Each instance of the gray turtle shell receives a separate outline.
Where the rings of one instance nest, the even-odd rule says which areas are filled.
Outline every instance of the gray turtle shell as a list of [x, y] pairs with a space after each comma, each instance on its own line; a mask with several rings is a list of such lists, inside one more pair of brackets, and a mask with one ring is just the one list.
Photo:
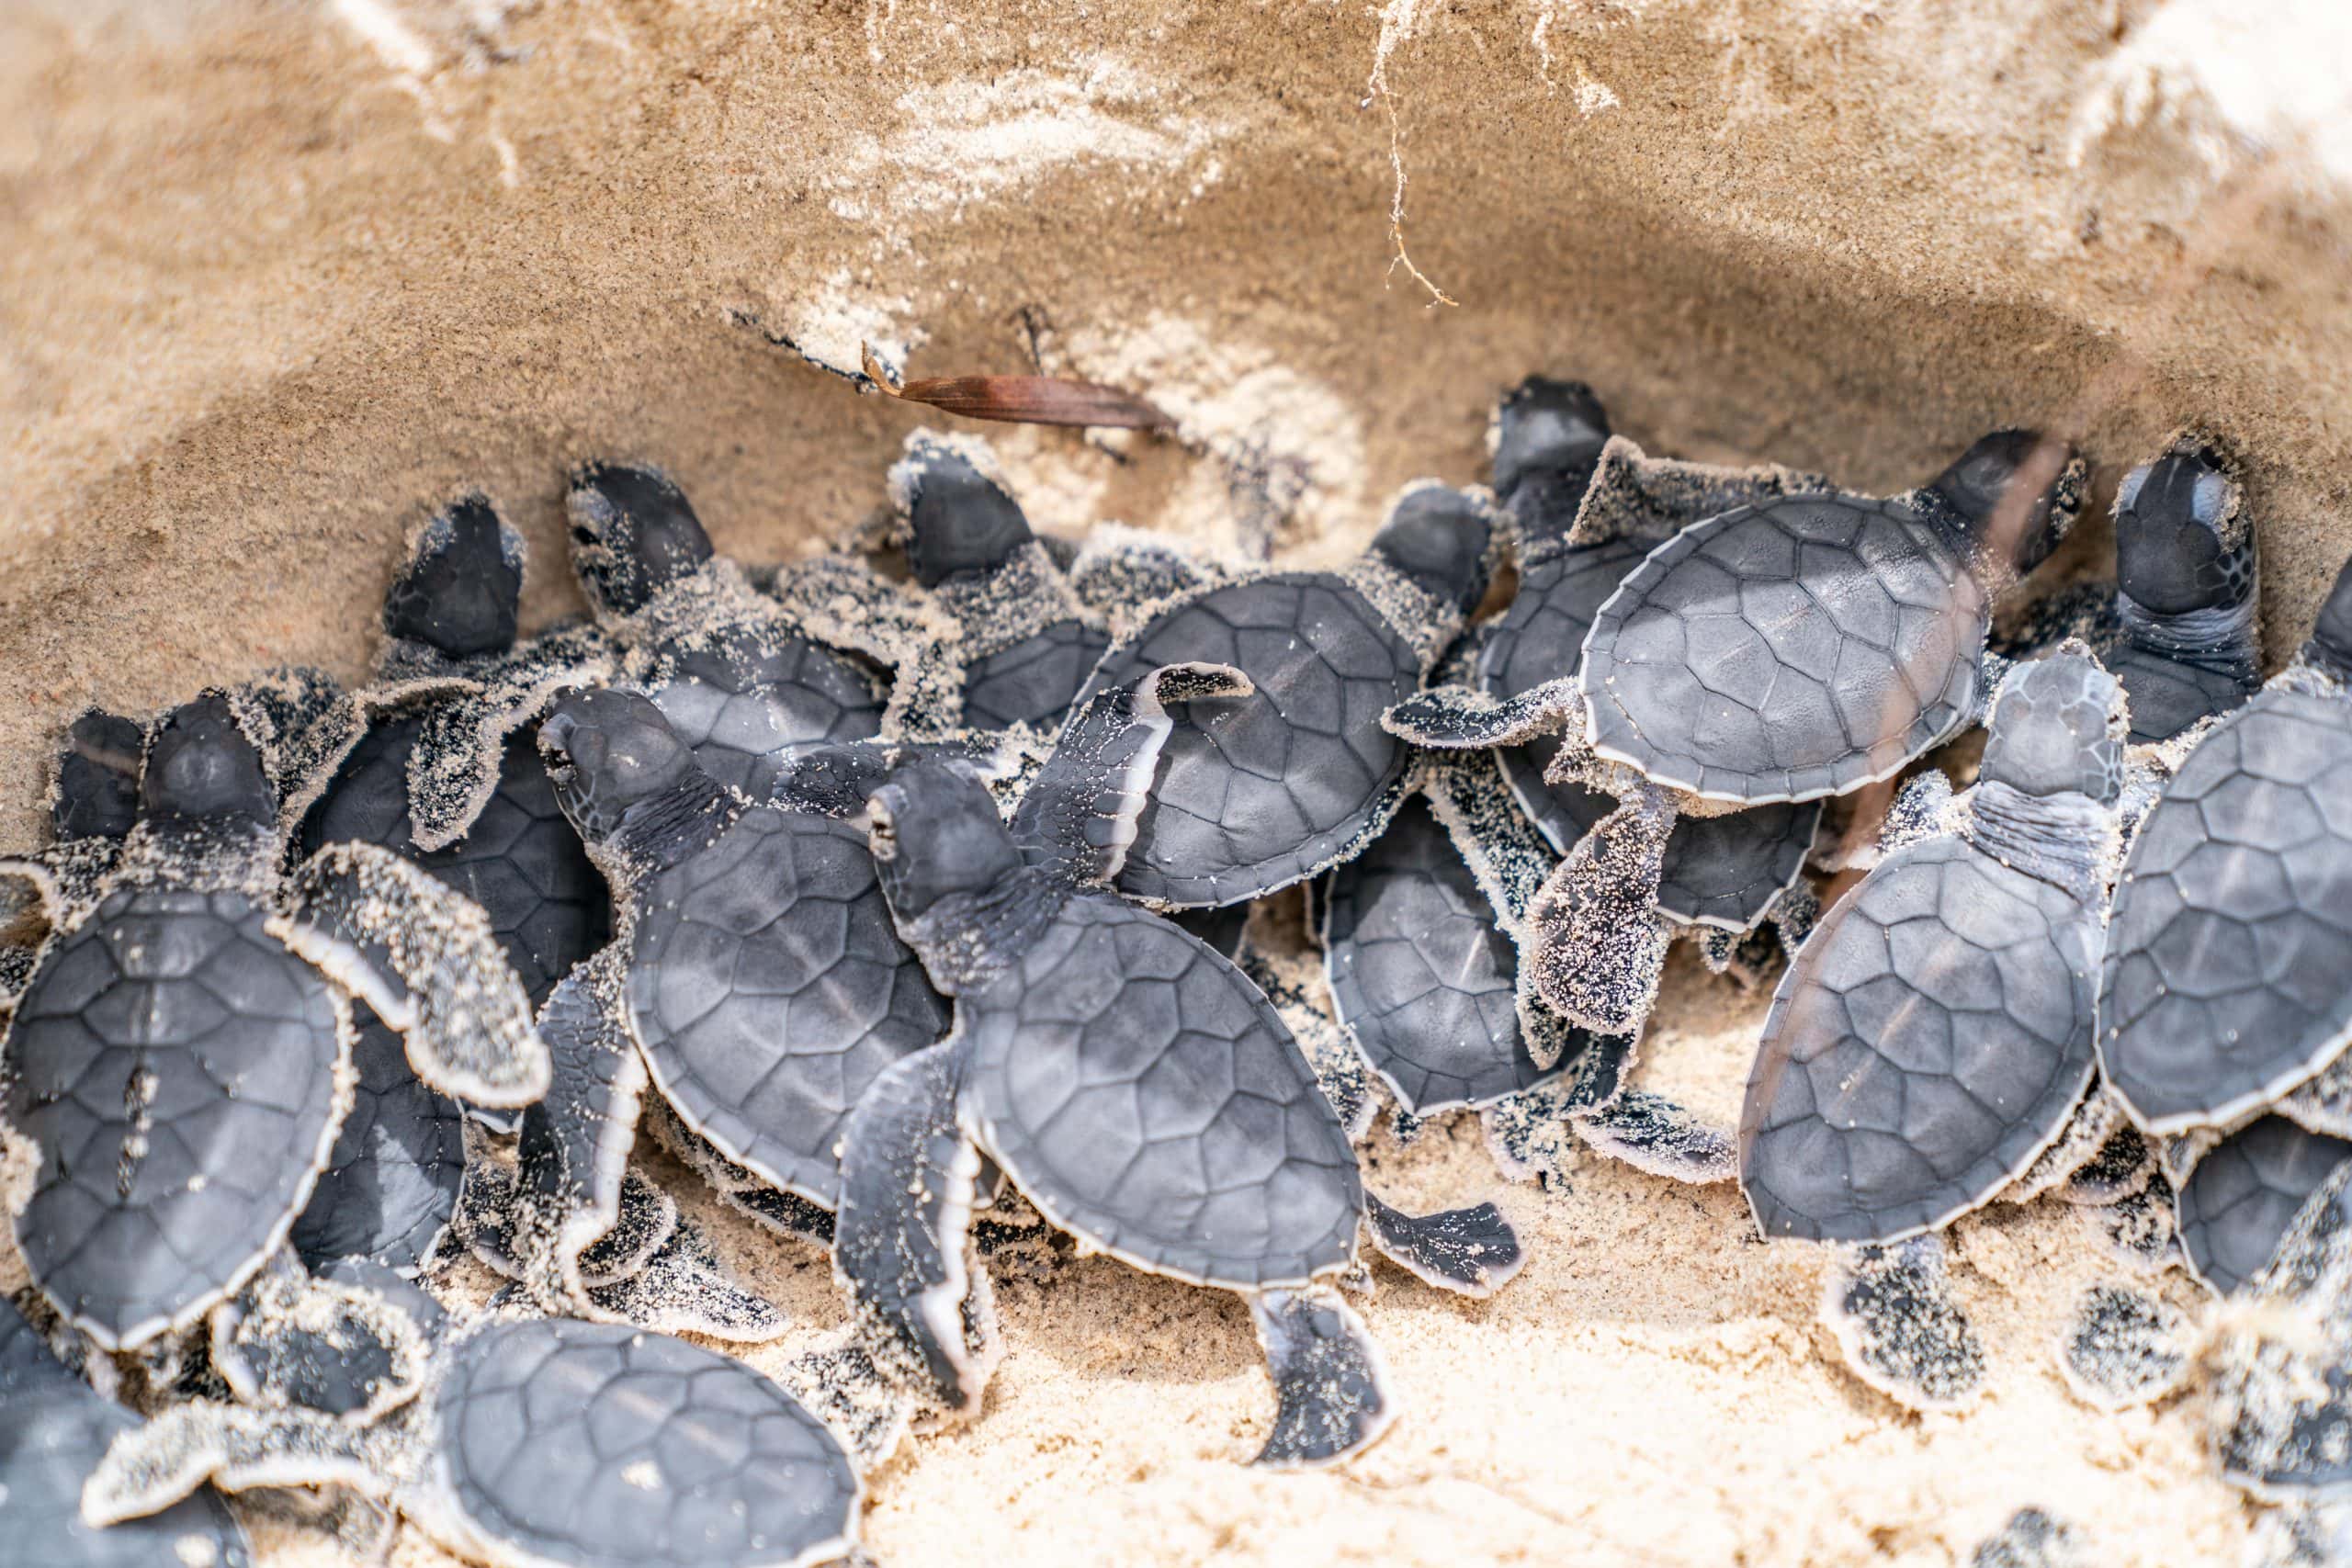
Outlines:
[[957, 1023], [969, 1049], [963, 1111], [981, 1145], [1055, 1224], [1151, 1272], [1239, 1290], [1304, 1282], [1351, 1259], [1364, 1201], [1352, 1148], [1298, 1048], [1265, 996], [1223, 959], [1163, 919], [1108, 897], [1072, 896], [1015, 967], [960, 1000]]
[[2087, 1088], [2094, 1067], [2096, 918], [2074, 898], [1950, 837], [1900, 849], [1833, 908], [1801, 952], [1776, 993], [1747, 1091], [1739, 1136], [1742, 1180], [1764, 1234], [1844, 1241], [1888, 1241], [1937, 1226], [1988, 1200], [2051, 1142]]
[[594, 1568], [736, 1568], [829, 1560], [850, 1547], [861, 1487], [844, 1451], [824, 1426], [775, 1382], [734, 1359], [656, 1332], [573, 1319], [494, 1323], [455, 1348], [453, 1366], [437, 1396], [435, 1419], [441, 1469], [456, 1506], [473, 1529], [537, 1560]]
[[356, 1077], [353, 1104], [341, 1124], [331, 1156], [289, 1237], [305, 1263], [315, 1266], [342, 1258], [368, 1258], [409, 1273], [424, 1262], [454, 1215], [465, 1167], [462, 1115], [456, 1102], [425, 1085], [410, 1066], [403, 1040], [371, 1015], [357, 1021], [352, 1060]]
[[707, 774], [760, 800], [770, 794], [787, 750], [797, 745], [865, 739], [879, 733], [886, 700], [863, 663], [804, 637], [763, 626], [724, 629], [703, 643], [659, 648], [648, 693]]
[[32, 1192], [16, 1229], [34, 1280], [76, 1325], [110, 1348], [129, 1347], [196, 1313], [242, 1280], [288, 1232], [327, 1156], [334, 1128], [336, 1066], [342, 1055], [334, 998], [325, 980], [264, 930], [270, 912], [237, 893], [135, 887], [113, 892], [86, 923], [56, 942], [37, 971], [7, 1042], [6, 1120], [41, 1151]]
[[155, 1514], [99, 1529], [85, 1524], [81, 1512], [83, 1485], [117, 1435], [139, 1427], [139, 1418], [71, 1381], [10, 1393], [0, 1425], [0, 1552], [12, 1563], [82, 1568], [250, 1568], [254, 1558], [244, 1534], [220, 1496], [208, 1486]]
[[[1715, 818], [1681, 817], [1665, 848], [1657, 907], [1673, 919], [1737, 931], [1748, 931], [1799, 874], [1815, 836], [1822, 807], [1815, 803], [1776, 803]], [[1481, 689], [1506, 699], [1576, 671], [1596, 612], [1644, 553], [1640, 542], [1623, 538], [1555, 555], [1526, 568], [1511, 606], [1488, 634], [1478, 666]], [[1545, 736], [1521, 746], [1500, 748], [1498, 753], [1515, 798], [1557, 852], [1565, 854], [1616, 807], [1614, 798], [1576, 782], [1549, 784], [1543, 775], [1561, 746], [1557, 737]]]
[[1595, 750], [1635, 767], [1656, 781], [1703, 796], [1749, 804], [1818, 799], [1884, 779], [1955, 732], [1977, 712], [1990, 606], [1956, 539], [1901, 502], [1807, 493], [1736, 510], [1688, 528], [1652, 552], [1599, 612], [1587, 642], [1582, 682]]
[[933, 1043], [947, 1029], [950, 1010], [893, 926], [862, 829], [824, 818], [758, 806], [748, 810], [704, 852], [651, 877], [635, 893], [639, 911], [627, 989], [632, 1021], [656, 1081], [687, 1124], [728, 1156], [773, 1183], [831, 1207], [839, 1192], [836, 1145], [846, 1117], [873, 1079], [895, 1060]]
[[1356, 844], [1404, 769], [1408, 749], [1380, 727], [1379, 714], [1419, 690], [1422, 665], [1413, 649], [1357, 591], [1331, 573], [1282, 573], [1225, 586], [1176, 606], [1105, 657], [1084, 694], [1135, 680], [1159, 665], [1197, 660], [1241, 668], [1257, 686], [1250, 697], [1169, 705], [1174, 727], [1117, 886], [1132, 896], [1178, 907], [1221, 905], [1264, 894], [1312, 874]]
[[1353, 1032], [1360, 1049], [1408, 1111], [1421, 1115], [1450, 1107], [1484, 1104], [1525, 1089], [1547, 1076], [1531, 1058], [1521, 1039], [1517, 1009], [1517, 948], [1497, 926], [1494, 913], [1424, 796], [1408, 797], [1383, 835], [1361, 856], [1333, 870], [1325, 899], [1326, 968], [1340, 1019]]
[[2232, 1135], [2204, 1155], [2178, 1191], [2178, 1232], [2196, 1276], [2222, 1293], [2233, 1292], [2268, 1264], [2298, 1212], [2345, 1159], [2352, 1157], [2352, 1142], [2308, 1132], [2282, 1117], [2267, 1116]]
[[306, 857], [333, 842], [362, 841], [399, 852], [480, 905], [535, 1007], [572, 966], [608, 941], [610, 921], [607, 891], [570, 823], [563, 817], [530, 728], [515, 733], [504, 745], [496, 788], [463, 838], [433, 852], [416, 850], [410, 816], [409, 769], [422, 721], [403, 715], [378, 722], [352, 747], [334, 781], [301, 825], [301, 852]]
[[1035, 634], [973, 661], [964, 673], [963, 722], [968, 728], [994, 730], [1023, 724], [1046, 734], [1058, 728], [1111, 643], [1108, 634], [1078, 619], [1055, 622]]
[[2273, 1100], [2328, 1064], [2352, 1029], [2352, 705], [2284, 690], [2265, 692], [2218, 727], [2186, 761], [2138, 829], [2115, 897], [2105, 961], [2100, 1046], [2108, 1077], [2142, 1122], [2160, 1132], [2228, 1121]]

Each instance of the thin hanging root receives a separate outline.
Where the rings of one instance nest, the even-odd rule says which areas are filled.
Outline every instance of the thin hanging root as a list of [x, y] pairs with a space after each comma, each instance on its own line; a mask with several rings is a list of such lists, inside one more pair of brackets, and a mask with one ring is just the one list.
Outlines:
[[1035, 376], [983, 376], [924, 378], [898, 383], [867, 345], [860, 344], [865, 375], [887, 398], [920, 403], [978, 420], [1057, 426], [1171, 430], [1177, 422], [1140, 396], [1107, 385], [1081, 379]]

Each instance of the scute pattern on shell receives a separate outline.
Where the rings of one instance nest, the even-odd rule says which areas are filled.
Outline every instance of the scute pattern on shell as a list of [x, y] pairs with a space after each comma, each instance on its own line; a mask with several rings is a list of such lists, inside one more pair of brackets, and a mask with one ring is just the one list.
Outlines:
[[963, 720], [967, 727], [982, 729], [1004, 729], [1020, 723], [1045, 732], [1058, 727], [1111, 642], [1106, 632], [1075, 619], [1055, 622], [1035, 635], [974, 660], [965, 673]]
[[775, 1183], [831, 1206], [840, 1180], [833, 1145], [856, 1099], [888, 1063], [933, 1043], [947, 1028], [949, 1011], [891, 924], [862, 830], [825, 818], [754, 807], [702, 853], [653, 877], [637, 895], [639, 909], [628, 980], [628, 1003], [655, 1077], [683, 1117], [727, 1156]]
[[1238, 1290], [1305, 1282], [1351, 1258], [1363, 1200], [1353, 1152], [1331, 1108], [1264, 995], [1192, 938], [1152, 914], [1106, 897], [1071, 897], [1024, 959], [993, 986], [962, 998], [962, 1027], [971, 1051], [965, 1114], [978, 1117], [979, 1137], [1024, 1193], [1059, 1226], [1156, 1272]]
[[454, 1498], [470, 1526], [539, 1560], [598, 1568], [690, 1562], [714, 1568], [741, 1568], [828, 1558], [850, 1543], [860, 1489], [844, 1452], [826, 1427], [779, 1386], [737, 1361], [677, 1339], [621, 1325], [560, 1320], [495, 1323], [459, 1348], [436, 1407], [440, 1452]]
[[2274, 1097], [2327, 1065], [2352, 1027], [2352, 993], [2341, 982], [2352, 969], [2352, 734], [2338, 701], [2273, 689], [2222, 723], [2185, 761], [2138, 829], [2117, 892], [2106, 953], [2101, 1047], [2108, 1076], [2139, 1115], [2158, 1131], [2222, 1122]]
[[1408, 1111], [1420, 1115], [1449, 1107], [1485, 1104], [1528, 1087], [1544, 1077], [1521, 1042], [1517, 995], [1518, 952], [1422, 795], [1410, 796], [1385, 832], [1363, 854], [1334, 870], [1328, 887], [1325, 935], [1331, 990], [1340, 1012], [1365, 1055]]
[[58, 942], [34, 977], [10, 1035], [6, 1120], [39, 1145], [42, 1158], [16, 1233], [36, 1280], [103, 1345], [135, 1344], [234, 1287], [286, 1233], [325, 1157], [336, 1098], [337, 1010], [327, 982], [265, 931], [269, 913], [239, 893], [129, 887], [109, 894], [92, 920]]
[[2179, 1235], [2195, 1274], [2222, 1293], [2234, 1292], [2267, 1265], [2302, 1205], [2352, 1154], [2352, 1142], [2306, 1132], [2282, 1117], [2267, 1116], [2230, 1136], [2202, 1156], [2178, 1191]]
[[800, 744], [850, 741], [875, 737], [881, 728], [885, 703], [870, 675], [852, 659], [808, 637], [764, 627], [731, 627], [699, 642], [659, 648], [647, 686], [656, 704], [709, 775], [760, 800], [771, 793], [786, 748]]
[[1584, 682], [1595, 748], [1663, 783], [1703, 796], [1756, 804], [1832, 795], [1889, 775], [1966, 723], [1978, 705], [1979, 664], [1990, 622], [1986, 597], [1952, 542], [1901, 502], [1807, 494], [1728, 513], [1686, 529], [1639, 565], [1598, 615], [1586, 646]]
[[1984, 1201], [2028, 1166], [2079, 1101], [2093, 1071], [2094, 927], [2083, 907], [2055, 888], [1991, 860], [1959, 840], [1941, 838], [1900, 850], [1825, 918], [1776, 994], [1747, 1092], [1740, 1133], [1744, 1181], [1766, 1235], [1882, 1242], [1928, 1228]]
[[1196, 660], [1235, 664], [1258, 688], [1250, 697], [1169, 705], [1175, 726], [1163, 751], [1153, 792], [1118, 886], [1136, 897], [1183, 906], [1224, 904], [1279, 888], [1314, 873], [1354, 844], [1403, 773], [1408, 749], [1378, 724], [1380, 713], [1419, 690], [1421, 663], [1410, 645], [1358, 592], [1323, 574], [1288, 573], [1230, 584], [1175, 608], [1110, 655], [1089, 683], [1088, 693], [1133, 680], [1161, 664]]

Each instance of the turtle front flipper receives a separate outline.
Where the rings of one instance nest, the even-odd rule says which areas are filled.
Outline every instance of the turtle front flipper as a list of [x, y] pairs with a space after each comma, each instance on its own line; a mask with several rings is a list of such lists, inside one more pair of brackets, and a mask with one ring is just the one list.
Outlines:
[[[790, 1324], [778, 1307], [744, 1285], [724, 1263], [707, 1235], [693, 1221], [679, 1214], [666, 1240], [637, 1267], [619, 1273], [605, 1283], [587, 1283], [573, 1303], [574, 1314], [586, 1320], [670, 1334], [693, 1334], [730, 1343], [769, 1343], [786, 1332]], [[594, 1271], [594, 1251], [582, 1259], [582, 1275]]]
[[432, 1352], [432, 1337], [444, 1324], [437, 1303], [386, 1271], [382, 1279], [314, 1279], [282, 1253], [280, 1265], [266, 1269], [236, 1296], [214, 1308], [208, 1324], [212, 1363], [243, 1404], [265, 1408], [313, 1410], [356, 1424], [369, 1423], [415, 1398], [424, 1385]]
[[1622, 435], [1611, 435], [1600, 451], [1566, 539], [1572, 547], [1592, 547], [1624, 538], [1653, 545], [1668, 539], [1683, 527], [1738, 508], [1782, 496], [1832, 490], [1826, 477], [1769, 465], [1737, 468], [1647, 457], [1637, 444]]
[[1359, 1317], [1329, 1286], [1299, 1289], [1269, 1289], [1247, 1296], [1278, 1401], [1273, 1427], [1253, 1463], [1271, 1469], [1307, 1469], [1332, 1463], [1360, 1452], [1385, 1433], [1396, 1416], [1381, 1357]]
[[1022, 799], [1012, 826], [1027, 859], [1071, 886], [1106, 886], [1117, 877], [1134, 843], [1162, 749], [1174, 727], [1166, 705], [1250, 696], [1256, 689], [1248, 675], [1227, 664], [1191, 661], [1161, 665], [1127, 682], [1097, 691], [1069, 717], [1050, 757]]
[[1605, 1107], [1578, 1118], [1575, 1125], [1587, 1145], [1649, 1174], [1692, 1185], [1706, 1185], [1732, 1179], [1738, 1175], [1737, 1150], [1732, 1130], [1711, 1122], [1669, 1098], [1648, 1090], [1628, 1088]]
[[842, 1140], [842, 1178], [833, 1253], [836, 1274], [850, 1293], [854, 1317], [875, 1363], [944, 1412], [959, 1416], [976, 1414], [997, 1355], [993, 1342], [970, 1343], [965, 1304], [977, 1280], [966, 1245], [980, 1164], [979, 1150], [958, 1124], [956, 1108], [966, 1063], [959, 1036], [951, 1039], [897, 1062], [876, 1077], [849, 1118]]
[[86, 1480], [82, 1495], [82, 1516], [92, 1526], [109, 1527], [157, 1514], [197, 1493], [206, 1483], [231, 1493], [259, 1487], [343, 1486], [374, 1498], [390, 1497], [397, 1488], [401, 1418], [358, 1427], [328, 1413], [299, 1408], [269, 1409], [205, 1401], [168, 1407], [153, 1419], [117, 1436]]
[[411, 1061], [422, 1077], [445, 1092], [496, 1109], [527, 1105], [545, 1093], [552, 1074], [548, 1051], [533, 1029], [529, 1001], [480, 908], [410, 861], [375, 845], [331, 844], [298, 869], [288, 880], [286, 909], [272, 930], [288, 946], [368, 1002], [384, 1023], [404, 1034]]
[[1390, 733], [1415, 745], [1438, 750], [1473, 750], [1521, 744], [1572, 728], [1581, 713], [1582, 698], [1573, 672], [1503, 700], [1466, 685], [1432, 686], [1385, 710], [1380, 722]]
[[1526, 1259], [1514, 1230], [1492, 1201], [1419, 1216], [1409, 1215], [1366, 1193], [1365, 1228], [1381, 1253], [1432, 1287], [1476, 1298], [1488, 1297], [1518, 1273]]
[[1666, 847], [1678, 816], [1666, 792], [1636, 783], [1623, 804], [1593, 828], [1553, 873], [1531, 906], [1528, 920], [1536, 936], [1532, 975], [1539, 996], [1571, 1021], [1600, 1034], [1636, 1034], [1655, 1000], [1672, 928], [1656, 910]]

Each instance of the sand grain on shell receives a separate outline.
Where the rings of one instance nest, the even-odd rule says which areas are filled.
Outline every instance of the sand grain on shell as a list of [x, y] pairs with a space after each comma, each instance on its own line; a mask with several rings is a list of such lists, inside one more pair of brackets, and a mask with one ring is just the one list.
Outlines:
[[[462, 489], [484, 487], [533, 541], [532, 615], [576, 609], [560, 570], [563, 476], [589, 456], [657, 458], [686, 483], [727, 550], [773, 560], [872, 513], [913, 412], [857, 395], [792, 351], [848, 369], [862, 339], [913, 375], [1043, 369], [1131, 382], [1179, 415], [1183, 443], [992, 432], [1012, 482], [1058, 533], [1110, 517], [1227, 540], [1238, 514], [1299, 560], [1345, 560], [1407, 479], [1476, 479], [1493, 398], [1530, 368], [1586, 377], [1650, 449], [1713, 460], [1764, 455], [1876, 490], [1901, 489], [1996, 423], [2052, 421], [2084, 440], [2106, 486], [2186, 418], [2229, 429], [2251, 452], [2274, 662], [2291, 648], [2345, 548], [2352, 378], [2340, 161], [2345, 19], [2326, 0], [1928, 0], [1898, 8], [1834, 0], [1243, 8], [1124, 0], [538, 7], [442, 0], [343, 0], [331, 9], [36, 0], [0, 18], [0, 844], [32, 843], [51, 740], [85, 701], [147, 711], [276, 660], [364, 670], [382, 588], [415, 521]], [[1986, 1338], [1991, 1391], [1965, 1416], [1911, 1418], [1845, 1377], [1815, 1318], [1816, 1259], [1755, 1243], [1735, 1191], [1685, 1190], [1588, 1157], [1554, 1190], [1503, 1193], [1534, 1261], [1491, 1303], [1447, 1301], [1385, 1269], [1368, 1312], [1408, 1407], [1393, 1437], [1337, 1473], [1271, 1478], [1242, 1469], [1268, 1415], [1255, 1346], [1238, 1304], [1091, 1260], [1001, 1285], [1011, 1353], [980, 1423], [924, 1440], [877, 1478], [868, 1538], [883, 1562], [1952, 1562], [2027, 1504], [2066, 1518], [2101, 1563], [2233, 1562], [2246, 1517], [2212, 1477], [2188, 1406], [2097, 1416], [2066, 1397], [2048, 1350], [2077, 1292], [2116, 1267], [2065, 1205], [1990, 1209], [1956, 1235], [1954, 1281]], [[1640, 1080], [1730, 1120], [1762, 1007], [1684, 962]], [[1494, 1184], [1466, 1122], [1370, 1149], [1374, 1180], [1399, 1201], [1465, 1201]], [[655, 1163], [813, 1335], [838, 1314], [822, 1259], [786, 1255]], [[1399, 160], [1411, 260], [1461, 305], [1442, 310], [1392, 264]], [[338, 1562], [316, 1539], [256, 1528], [272, 1565]], [[442, 1561], [409, 1530], [395, 1562]]]

